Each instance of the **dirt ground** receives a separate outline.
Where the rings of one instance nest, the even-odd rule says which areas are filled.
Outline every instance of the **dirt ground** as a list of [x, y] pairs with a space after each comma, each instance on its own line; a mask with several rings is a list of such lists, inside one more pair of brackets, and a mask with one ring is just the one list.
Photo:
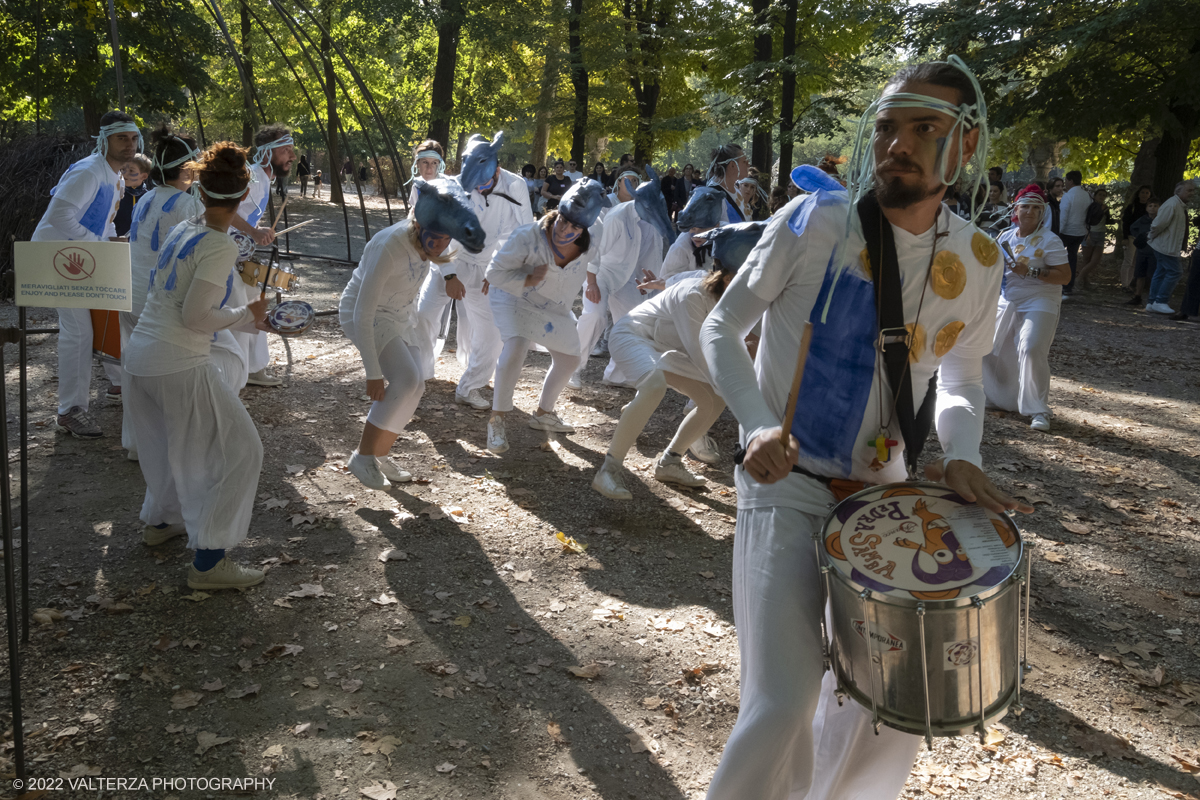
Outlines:
[[[599, 384], [605, 358], [591, 360], [582, 391], [566, 390], [559, 410], [580, 428], [551, 446], [522, 419], [532, 409], [548, 357], [531, 353], [518, 388], [510, 451], [499, 458], [484, 451], [486, 415], [453, 403], [453, 382], [462, 369], [448, 350], [395, 454], [417, 479], [385, 493], [366, 489], [344, 470], [368, 409], [358, 355], [331, 317], [323, 317], [305, 337], [271, 342], [275, 369], [287, 386], [242, 393], [264, 443], [265, 461], [249, 538], [234, 556], [270, 571], [264, 584], [244, 592], [193, 593], [184, 582], [190, 553], [179, 538], [155, 549], [140, 543], [141, 473], [119, 446], [120, 405], [93, 402], [106, 437], [82, 442], [53, 432], [55, 345], [52, 335], [29, 339], [31, 606], [58, 610], [64, 619], [35, 624], [22, 652], [27, 773], [50, 782], [45, 797], [428, 798], [679, 798], [703, 798], [738, 710], [738, 661], [730, 582], [736, 499], [731, 473], [736, 424], [727, 411], [713, 430], [724, 454], [717, 469], [691, 464], [711, 481], [708, 490], [681, 492], [655, 483], [646, 471], [681, 419], [684, 399], [671, 393], [631, 453], [634, 502], [609, 502], [588, 487], [630, 391]], [[1018, 523], [1034, 548], [1031, 659], [1023, 715], [1007, 715], [982, 744], [974, 737], [941, 739], [919, 757], [903, 796], [971, 798], [1183, 798], [1200, 796], [1200, 585], [1200, 469], [1197, 464], [1197, 328], [1125, 307], [1110, 263], [1097, 290], [1066, 302], [1052, 357], [1054, 430], [1040, 435], [1016, 414], [988, 414], [983, 450], [991, 476], [1038, 508]], [[292, 238], [293, 249], [345, 258], [341, 211], [293, 197], [289, 220], [321, 219]], [[344, 265], [303, 257], [301, 298], [330, 311], [350, 273]], [[6, 349], [10, 470], [16, 485], [16, 349]], [[5, 699], [2, 797], [13, 797], [11, 719]], [[127, 790], [103, 779], [183, 779], [172, 787]], [[255, 790], [192, 781], [238, 778], [272, 782]], [[55, 325], [53, 311], [33, 310], [31, 325]], [[558, 532], [587, 547], [581, 554], [563, 548]], [[372, 231], [387, 218], [372, 197]]]

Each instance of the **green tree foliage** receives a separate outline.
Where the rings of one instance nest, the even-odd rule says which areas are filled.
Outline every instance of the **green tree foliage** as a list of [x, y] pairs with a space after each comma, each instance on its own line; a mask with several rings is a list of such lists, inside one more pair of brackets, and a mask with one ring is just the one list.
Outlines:
[[947, 0], [939, 4], [915, 8], [911, 20], [919, 46], [963, 54], [979, 71], [991, 98], [995, 122], [1003, 127], [1035, 116], [1059, 138], [1094, 143], [1112, 142], [1112, 131], [1145, 131], [1161, 137], [1156, 151], [1155, 192], [1168, 194], [1184, 172], [1189, 149], [1200, 133], [1200, 17], [1195, 3], [1176, 0], [1111, 0], [1102, 4], [1084, 0]]

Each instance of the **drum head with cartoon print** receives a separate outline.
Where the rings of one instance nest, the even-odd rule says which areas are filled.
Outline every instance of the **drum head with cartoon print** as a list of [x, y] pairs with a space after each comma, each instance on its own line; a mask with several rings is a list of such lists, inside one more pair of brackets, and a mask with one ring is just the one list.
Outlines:
[[823, 548], [825, 560], [854, 583], [888, 596], [921, 600], [945, 600], [973, 595], [999, 584], [1014, 573], [1022, 552], [1017, 528], [1007, 516], [996, 514], [966, 501], [946, 486], [930, 483], [878, 485], [841, 501], [825, 524]]

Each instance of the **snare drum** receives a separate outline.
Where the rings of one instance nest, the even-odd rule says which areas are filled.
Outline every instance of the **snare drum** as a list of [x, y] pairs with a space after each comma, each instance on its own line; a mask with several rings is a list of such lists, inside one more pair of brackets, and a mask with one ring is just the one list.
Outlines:
[[880, 724], [925, 737], [931, 748], [933, 736], [957, 736], [974, 730], [984, 737], [988, 725], [1004, 716], [1011, 705], [1018, 707], [1028, 628], [1029, 558], [1016, 526], [1007, 515], [998, 515], [964, 500], [943, 484], [919, 482], [876, 486], [854, 494], [838, 504], [815, 539], [829, 610], [826, 637], [828, 663], [835, 671], [839, 701], [847, 694], [872, 712], [876, 732]]
[[121, 345], [120, 334], [119, 311], [90, 310], [90, 314], [93, 328], [93, 355], [103, 362], [115, 364], [121, 364]]
[[[237, 264], [237, 269], [242, 280], [247, 285], [257, 289], [262, 287], [263, 282], [267, 278], [268, 266], [251, 259], [248, 259]], [[299, 284], [298, 276], [293, 272], [282, 269], [278, 266], [272, 266], [269, 270], [269, 289], [274, 289], [285, 292], [290, 292], [297, 288]]]

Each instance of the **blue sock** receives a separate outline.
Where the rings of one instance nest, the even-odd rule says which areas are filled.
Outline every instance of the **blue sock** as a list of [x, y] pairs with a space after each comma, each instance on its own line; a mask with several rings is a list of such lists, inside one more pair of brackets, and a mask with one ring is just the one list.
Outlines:
[[160, 523], [162, 524], [154, 525], [153, 527], [160, 530], [165, 529], [169, 527], [169, 523]]
[[225, 556], [225, 549], [196, 549], [193, 565], [197, 571], [204, 572], [210, 570]]

